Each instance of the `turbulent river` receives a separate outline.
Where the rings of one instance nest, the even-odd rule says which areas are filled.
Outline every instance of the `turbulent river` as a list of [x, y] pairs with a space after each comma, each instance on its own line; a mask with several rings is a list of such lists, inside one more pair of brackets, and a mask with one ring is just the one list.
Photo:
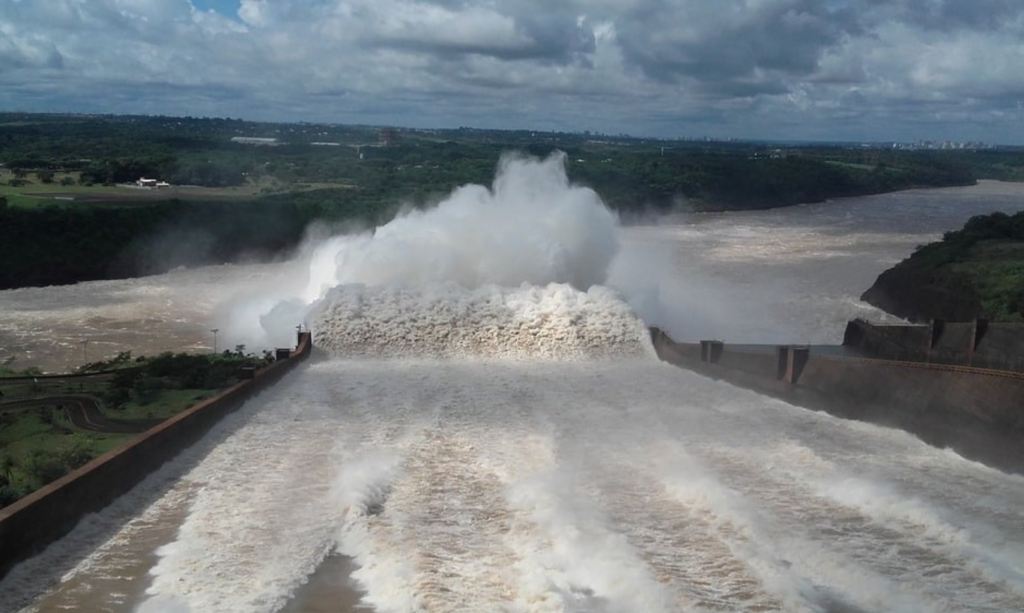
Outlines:
[[[973, 214], [1024, 208], [1024, 189], [991, 183], [972, 188], [911, 192], [763, 212], [689, 216], [618, 230], [614, 253], [564, 236], [570, 221], [530, 235], [546, 257], [523, 264], [518, 242], [490, 263], [461, 251], [408, 265], [387, 260], [397, 247], [418, 254], [417, 235], [432, 255], [444, 251], [444, 226], [472, 236], [467, 217], [413, 219], [414, 234], [379, 229], [375, 236], [322, 242], [296, 263], [208, 268], [142, 279], [0, 293], [5, 310], [0, 341], [7, 351], [55, 368], [81, 357], [83, 334], [93, 352], [210, 346], [209, 329], [220, 325], [224, 343], [259, 342], [240, 322], [255, 312], [268, 340], [293, 329], [296, 316], [312, 326], [319, 350], [298, 371], [218, 425], [207, 438], [0, 583], [0, 611], [55, 610], [208, 612], [417, 611], [1024, 611], [1024, 478], [1000, 473], [897, 431], [811, 412], [662, 364], [651, 353], [644, 324], [659, 324], [681, 339], [716, 338], [741, 342], [836, 342], [848, 317], [884, 317], [856, 299], [880, 271]], [[607, 256], [607, 276], [594, 286], [594, 262]], [[502, 240], [484, 235], [471, 253]], [[587, 196], [559, 185], [568, 200]]]

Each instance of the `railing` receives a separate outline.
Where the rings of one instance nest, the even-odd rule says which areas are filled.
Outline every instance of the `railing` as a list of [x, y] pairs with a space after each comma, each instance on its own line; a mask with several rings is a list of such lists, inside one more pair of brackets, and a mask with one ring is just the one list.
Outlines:
[[1006, 378], [1020, 380], [1024, 380], [1024, 373], [1012, 371], [982, 368], [967, 366], [926, 362], [893, 360], [877, 358], [862, 358], [846, 356], [836, 356], [817, 354], [812, 353], [811, 357], [818, 360], [841, 361], [869, 363], [882, 365], [965, 373]]
[[[1016, 380], [1024, 380], [1024, 372], [931, 362], [865, 357], [859, 357], [814, 353], [813, 348], [809, 356], [814, 360], [824, 360], [838, 362], [851, 362], [920, 369], [953, 372], [997, 377]], [[753, 355], [764, 355], [769, 347], [774, 351], [774, 346], [765, 346], [765, 351], [744, 350], [725, 344], [722, 349], [726, 353]], [[681, 347], [700, 348], [700, 344], [671, 341], [674, 346]]]

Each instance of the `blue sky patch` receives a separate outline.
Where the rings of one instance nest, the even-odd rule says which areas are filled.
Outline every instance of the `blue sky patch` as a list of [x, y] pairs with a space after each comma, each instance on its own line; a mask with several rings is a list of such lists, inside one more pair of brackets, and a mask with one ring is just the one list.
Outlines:
[[205, 11], [211, 9], [227, 17], [236, 18], [240, 5], [240, 0], [190, 0], [197, 9]]

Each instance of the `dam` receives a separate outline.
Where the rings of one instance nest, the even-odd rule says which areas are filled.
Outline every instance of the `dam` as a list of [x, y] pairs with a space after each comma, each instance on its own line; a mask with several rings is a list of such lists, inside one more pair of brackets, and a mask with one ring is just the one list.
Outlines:
[[199, 450], [175, 473], [162, 472], [110, 512], [99, 515], [67, 542], [16, 569], [4, 587], [30, 582], [81, 544], [92, 549], [38, 605], [46, 610], [90, 603], [98, 610], [281, 610], [327, 555], [341, 555], [353, 561], [353, 574], [332, 577], [334, 599], [354, 580], [365, 602], [378, 611], [555, 610], [782, 610], [867, 611], [1018, 610], [1024, 603], [1020, 580], [1022, 480], [922, 443], [907, 433], [815, 413], [692, 374], [645, 356], [579, 361], [337, 359], [322, 356], [221, 424], [215, 446]]
[[[656, 327], [650, 330], [656, 353], [665, 362], [800, 406], [842, 417], [903, 429], [935, 447], [952, 449], [965, 457], [1014, 474], [1024, 475], [1024, 413], [1020, 410], [1024, 395], [1024, 375], [1013, 368], [1020, 362], [1015, 337], [1021, 332], [1020, 324], [993, 324], [986, 343], [974, 343], [969, 335], [965, 351], [951, 351], [946, 342], [928, 350], [925, 344], [878, 346], [878, 338], [933, 337], [933, 331], [946, 326], [979, 332], [989, 325], [982, 322], [920, 326], [875, 326], [858, 319], [848, 323], [843, 345], [794, 346], [748, 345], [728, 346], [720, 341], [705, 340], [698, 343], [678, 343]], [[891, 350], [899, 353], [904, 360], [885, 359]], [[985, 364], [991, 368], [979, 368], [963, 361]], [[924, 359], [911, 360], [911, 352]]]
[[[659, 324], [679, 340], [838, 343], [848, 318], [881, 315], [853, 298], [882, 263], [924, 240], [918, 228], [952, 226], [973, 198], [987, 208], [1000, 198], [964, 190], [863, 199], [860, 219], [826, 206], [625, 229], [606, 283], [616, 291], [574, 289], [570, 283], [374, 290], [364, 277], [362, 289], [338, 292], [310, 317], [320, 350], [285, 380], [224, 419], [206, 438], [39, 556], [17, 567], [0, 585], [2, 611], [346, 611], [1007, 611], [1024, 609], [1024, 480], [922, 442], [906, 432], [812, 411], [660, 362], [646, 326]], [[167, 300], [200, 303], [235, 276], [245, 284], [281, 285], [276, 268], [192, 271], [125, 284], [99, 284], [108, 297], [124, 293], [158, 319]], [[33, 294], [74, 320], [75, 292], [100, 292], [88, 283], [83, 287], [4, 295], [9, 305], [25, 304], [23, 321], [42, 321]], [[677, 282], [645, 291], [643, 270]], [[396, 338], [416, 338], [418, 350], [390, 351]], [[892, 220], [914, 208], [911, 228]], [[649, 257], [664, 250], [672, 256], [667, 263]], [[282, 301], [269, 318], [294, 307]]]

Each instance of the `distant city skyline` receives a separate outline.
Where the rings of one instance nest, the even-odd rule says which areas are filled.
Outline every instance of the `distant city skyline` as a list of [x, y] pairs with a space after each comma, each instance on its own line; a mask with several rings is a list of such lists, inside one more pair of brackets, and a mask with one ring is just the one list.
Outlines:
[[669, 138], [699, 137], [804, 141], [893, 142], [950, 141], [1024, 146], [1024, 3], [1006, 0], [570, 0], [548, 3], [526, 0], [308, 0], [0, 0], [0, 111], [150, 114], [231, 117], [260, 121], [301, 121], [436, 128], [474, 127], [616, 134]]

